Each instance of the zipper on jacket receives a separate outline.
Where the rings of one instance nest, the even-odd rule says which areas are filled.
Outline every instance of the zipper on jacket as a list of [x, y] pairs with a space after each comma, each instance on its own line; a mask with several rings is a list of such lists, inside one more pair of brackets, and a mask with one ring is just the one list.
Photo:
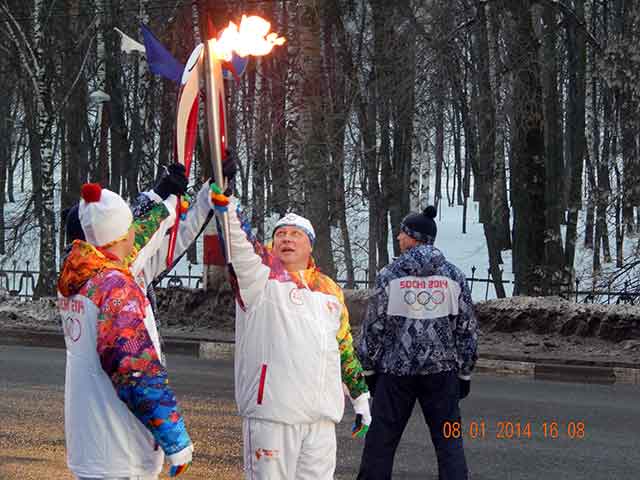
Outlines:
[[262, 364], [262, 366], [260, 378], [259, 387], [257, 399], [257, 405], [261, 405], [263, 401], [264, 387], [266, 378], [267, 366], [266, 364]]
[[310, 290], [310, 288], [307, 283], [304, 277], [304, 270], [300, 271], [298, 271], [298, 273], [300, 277], [301, 282], [305, 287], [306, 289]]

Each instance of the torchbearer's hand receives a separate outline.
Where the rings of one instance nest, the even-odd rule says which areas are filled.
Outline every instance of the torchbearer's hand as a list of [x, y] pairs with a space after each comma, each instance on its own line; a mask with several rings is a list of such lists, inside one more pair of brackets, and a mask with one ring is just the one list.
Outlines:
[[220, 188], [217, 184], [212, 182], [210, 185], [210, 202], [213, 208], [219, 213], [223, 213], [227, 211], [229, 202], [229, 199], [227, 195], [223, 194]]
[[[224, 162], [222, 162], [222, 170], [224, 183], [226, 184], [226, 188], [223, 193], [228, 197], [234, 195], [235, 185], [235, 178], [238, 167], [238, 158], [233, 149], [226, 149], [226, 158]], [[209, 180], [210, 184], [214, 184], [215, 178], [211, 177]]]
[[370, 393], [362, 393], [359, 397], [352, 401], [352, 403], [356, 416], [351, 432], [352, 438], [364, 438], [368, 430], [372, 420], [369, 403]]
[[189, 445], [189, 446], [177, 453], [170, 455], [167, 457], [171, 464], [169, 475], [171, 477], [176, 477], [187, 471], [190, 467], [192, 463], [193, 444]]
[[186, 171], [184, 165], [177, 163], [172, 163], [167, 169], [167, 173], [161, 177], [153, 188], [154, 191], [164, 200], [165, 200], [172, 194], [179, 197], [185, 193], [188, 185], [188, 180], [186, 176]]
[[226, 149], [226, 160], [222, 163], [223, 174], [227, 187], [224, 193], [227, 197], [233, 195], [235, 188], [235, 179], [238, 167], [238, 159], [236, 154], [233, 149]]

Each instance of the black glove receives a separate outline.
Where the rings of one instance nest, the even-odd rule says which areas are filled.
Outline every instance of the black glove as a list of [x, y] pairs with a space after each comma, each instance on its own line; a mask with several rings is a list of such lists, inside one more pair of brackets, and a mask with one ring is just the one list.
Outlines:
[[379, 374], [375, 373], [374, 374], [368, 375], [365, 376], [365, 380], [372, 398], [374, 397], [377, 382], [378, 380], [378, 375]]
[[168, 173], [162, 176], [153, 189], [164, 201], [172, 194], [178, 197], [184, 194], [188, 185], [185, 168], [182, 164], [174, 163], [168, 167]]
[[224, 193], [227, 197], [233, 195], [235, 187], [235, 177], [237, 172], [238, 166], [238, 160], [234, 150], [230, 149], [226, 149], [226, 160], [222, 164], [223, 176], [226, 181], [227, 188], [225, 189]]
[[469, 395], [470, 391], [470, 380], [466, 380], [459, 378], [459, 399], [461, 400], [465, 398]]

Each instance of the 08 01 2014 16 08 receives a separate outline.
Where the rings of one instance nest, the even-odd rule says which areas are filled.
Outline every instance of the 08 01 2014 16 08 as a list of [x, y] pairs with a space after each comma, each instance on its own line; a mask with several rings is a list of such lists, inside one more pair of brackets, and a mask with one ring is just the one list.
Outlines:
[[443, 423], [442, 432], [445, 439], [454, 438], [466, 438], [471, 440], [493, 438], [500, 440], [523, 439], [532, 439], [536, 434], [545, 439], [552, 439], [565, 438], [579, 440], [586, 438], [586, 425], [584, 421], [574, 420], [563, 422], [548, 420], [538, 422], [501, 420], [495, 422], [494, 429], [483, 419], [463, 423], [458, 421], [447, 421]]

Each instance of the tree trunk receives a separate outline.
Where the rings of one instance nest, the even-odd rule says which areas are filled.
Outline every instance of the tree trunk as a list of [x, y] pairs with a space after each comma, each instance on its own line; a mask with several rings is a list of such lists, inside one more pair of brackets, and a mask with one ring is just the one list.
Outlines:
[[382, 201], [378, 205], [376, 216], [378, 223], [378, 246], [379, 266], [389, 264], [388, 241], [388, 210], [393, 192], [390, 184], [393, 180], [393, 169], [391, 155], [391, 112], [390, 107], [394, 92], [394, 83], [396, 78], [393, 73], [393, 59], [389, 53], [389, 44], [393, 42], [394, 37], [392, 21], [393, 17], [393, 6], [387, 0], [370, 0], [373, 19], [374, 67], [376, 78], [375, 85], [378, 117], [377, 122], [380, 134], [378, 141], [378, 160], [381, 170], [381, 178], [380, 187], [382, 195]]
[[374, 284], [378, 269], [378, 243], [377, 239], [379, 234], [377, 218], [378, 206], [380, 199], [380, 194], [378, 178], [379, 174], [378, 161], [376, 151], [376, 128], [377, 106], [374, 94], [375, 72], [371, 69], [367, 82], [366, 88], [368, 95], [364, 92], [360, 92], [358, 117], [361, 134], [363, 152], [362, 156], [366, 167], [368, 211], [368, 263], [367, 274], [369, 285]]
[[405, 215], [409, 212], [410, 206], [409, 188], [413, 150], [415, 98], [416, 48], [416, 35], [414, 27], [410, 26], [398, 39], [400, 53], [398, 59], [403, 68], [397, 68], [395, 73], [396, 79], [392, 97], [393, 151], [392, 175], [384, 184], [388, 186], [390, 196], [388, 202], [395, 256], [401, 254], [397, 237], [400, 231], [400, 224]]
[[160, 124], [160, 135], [159, 144], [158, 167], [160, 171], [163, 166], [167, 166], [173, 162], [175, 127], [176, 103], [177, 95], [175, 85], [167, 79], [162, 79], [162, 99], [160, 109], [161, 113]]
[[635, 191], [638, 180], [636, 177], [637, 164], [635, 138], [636, 131], [635, 118], [637, 114], [637, 110], [631, 99], [625, 94], [621, 93], [620, 113], [621, 147], [623, 162], [623, 198], [622, 202], [623, 208], [622, 214], [626, 232], [633, 235], [636, 231], [636, 224], [634, 216], [635, 196]]
[[444, 161], [444, 101], [442, 97], [443, 94], [441, 89], [438, 89], [436, 94], [435, 105], [436, 110], [435, 113], [435, 176], [434, 205], [437, 209], [442, 198], [442, 173]]
[[[598, 80], [596, 76], [592, 74], [591, 81], [591, 143], [592, 147], [590, 156], [592, 168], [590, 169], [595, 180], [589, 203], [593, 205], [594, 218], [590, 232], [588, 227], [585, 230], [585, 248], [593, 248], [594, 272], [596, 259], [599, 263], [600, 237], [602, 233], [599, 228], [600, 204], [600, 196], [599, 187], [596, 183], [600, 181], [598, 177], [600, 173], [600, 164], [604, 158], [604, 150], [608, 148], [608, 144], [607, 134], [605, 134], [602, 157], [600, 155], [600, 120], [601, 104], [602, 98], [599, 98], [598, 84]], [[595, 35], [597, 31], [597, 24], [596, 19], [598, 14], [597, 5], [593, 4], [591, 13], [592, 17], [591, 26], [592, 31]], [[591, 48], [590, 53], [589, 61], [591, 65], [595, 65], [595, 49]], [[605, 123], [605, 128], [609, 127]]]
[[[561, 284], [566, 283], [567, 279], [564, 270], [564, 256], [560, 226], [563, 220], [562, 201], [562, 188], [563, 169], [560, 102], [558, 91], [558, 73], [557, 46], [558, 34], [556, 12], [554, 5], [544, 5], [542, 16], [544, 27], [542, 37], [543, 47], [540, 52], [540, 59], [544, 69], [543, 74], [545, 155], [545, 227], [544, 243], [545, 247], [545, 274], [547, 278], [545, 294], [558, 294]], [[571, 51], [572, 46], [567, 50]]]
[[616, 187], [618, 192], [616, 196], [615, 207], [615, 228], [616, 250], [616, 268], [622, 268], [624, 265], [624, 237], [625, 231], [622, 216], [622, 193], [622, 183], [620, 171], [616, 164], [614, 163], [615, 176], [616, 180]]
[[[343, 256], [346, 278], [346, 288], [355, 289], [355, 272], [353, 255], [351, 249], [351, 238], [347, 221], [347, 212], [345, 184], [345, 146], [346, 128], [348, 117], [351, 112], [350, 105], [356, 93], [354, 87], [347, 87], [347, 78], [353, 78], [355, 74], [346, 35], [341, 19], [340, 3], [334, 0], [329, 5], [327, 18], [325, 47], [326, 51], [325, 60], [328, 64], [330, 96], [333, 100], [332, 113], [329, 122], [329, 137], [332, 145], [333, 169], [335, 192], [335, 210], [331, 215], [336, 218], [342, 237]], [[333, 38], [334, 28], [338, 47], [337, 52], [333, 45]], [[337, 62], [331, 62], [337, 55]]]
[[497, 14], [499, 8], [488, 3], [490, 33], [491, 39], [489, 47], [490, 61], [490, 67], [493, 66], [494, 70], [491, 76], [494, 87], [493, 93], [496, 113], [495, 120], [495, 160], [493, 194], [493, 221], [495, 225], [496, 244], [500, 250], [508, 250], [512, 249], [511, 238], [510, 209], [508, 201], [505, 150], [505, 137], [506, 123], [505, 102], [502, 94], [503, 88], [503, 72], [505, 67], [500, 54], [500, 20]]
[[[261, 241], [265, 241], [264, 228], [265, 208], [266, 204], [265, 200], [266, 186], [265, 182], [266, 166], [266, 141], [268, 125], [268, 105], [264, 102], [259, 102], [257, 106], [257, 121], [254, 130], [253, 143], [255, 147], [254, 153], [250, 159], [253, 165], [252, 186], [252, 199], [251, 203], [252, 215], [252, 226], [257, 229], [257, 238]], [[269, 76], [265, 61], [263, 59], [256, 62], [256, 98], [260, 99], [266, 96], [267, 87], [265, 79]]]
[[506, 295], [502, 279], [500, 250], [496, 237], [496, 231], [493, 221], [492, 207], [494, 203], [493, 198], [493, 188], [495, 149], [495, 109], [490, 78], [488, 38], [485, 5], [477, 2], [476, 7], [478, 15], [473, 37], [474, 51], [476, 59], [477, 69], [476, 81], [478, 93], [475, 104], [475, 113], [478, 119], [478, 136], [479, 140], [478, 157], [474, 174], [477, 188], [479, 192], [479, 220], [483, 225], [489, 256], [490, 270], [497, 296], [503, 299]]
[[[66, 134], [66, 140], [63, 146], [64, 152], [63, 172], [62, 173], [60, 209], [65, 210], [78, 202], [81, 185], [85, 179], [80, 174], [87, 169], [86, 147], [83, 138], [88, 121], [87, 114], [87, 101], [88, 97], [86, 75], [80, 71], [85, 51], [86, 42], [75, 46], [76, 40], [80, 35], [78, 19], [72, 15], [80, 13], [80, 0], [72, 0], [70, 7], [70, 17], [66, 25], [68, 29], [66, 33], [66, 49], [64, 75], [64, 90], [69, 99], [64, 112], [64, 130]], [[61, 229], [60, 239], [64, 239], [64, 228]], [[79, 74], [78, 80], [74, 88], [74, 82]], [[61, 240], [61, 249], [64, 244]]]
[[[0, 97], [0, 255], [6, 255], [5, 240], [5, 193], [7, 174], [11, 158], [11, 149], [12, 129], [10, 124], [11, 106], [11, 101], [13, 97], [13, 90], [8, 83], [10, 79], [9, 75], [3, 75], [0, 79], [0, 90], [6, 93]], [[4, 71], [8, 71], [7, 64], [4, 58], [0, 57], [0, 70]]]
[[34, 7], [33, 43], [35, 47], [35, 73], [38, 92], [34, 92], [34, 98], [24, 100], [33, 104], [29, 109], [31, 118], [28, 122], [30, 126], [30, 150], [32, 169], [32, 181], [35, 210], [38, 219], [39, 231], [39, 273], [38, 279], [33, 298], [54, 295], [56, 275], [56, 248], [54, 198], [54, 187], [53, 128], [54, 124], [51, 86], [54, 74], [50, 69], [51, 64], [45, 60], [45, 53], [50, 54], [53, 44], [53, 39], [44, 33], [43, 21], [46, 9], [41, 0], [36, 0]]
[[[455, 166], [455, 176], [457, 187], [455, 190], [456, 205], [460, 206], [464, 205], [463, 184], [463, 175], [464, 175], [462, 162], [461, 141], [461, 126], [459, 120], [458, 108], [456, 107], [455, 102], [452, 102], [451, 114], [452, 116], [451, 126], [452, 130]], [[466, 233], [464, 227], [462, 233]], [[466, 219], [463, 219], [463, 226], [464, 224]]]
[[320, 268], [331, 277], [335, 277], [335, 269], [331, 244], [331, 234], [329, 222], [329, 196], [327, 188], [328, 174], [327, 168], [329, 155], [326, 136], [326, 108], [321, 89], [322, 83], [320, 35], [320, 3], [316, 0], [304, 0], [301, 5], [302, 15], [299, 25], [299, 37], [303, 71], [301, 104], [297, 106], [300, 110], [300, 127], [301, 141], [300, 150], [303, 154], [304, 164], [304, 212], [314, 226], [316, 233], [316, 242], [314, 246], [314, 256]]
[[607, 216], [610, 202], [611, 193], [610, 170], [609, 166], [615, 157], [617, 146], [617, 136], [611, 134], [611, 129], [616, 132], [614, 116], [612, 110], [610, 90], [602, 82], [604, 95], [603, 102], [605, 106], [604, 113], [604, 122], [608, 130], [605, 135], [605, 144], [608, 151], [603, 151], [597, 173], [598, 177], [597, 200], [597, 219], [596, 223], [600, 228], [600, 235], [602, 242], [602, 247], [605, 263], [611, 262], [611, 253], [609, 239], [609, 229]]
[[[285, 111], [287, 102], [288, 65], [290, 61], [288, 48], [276, 48], [271, 54], [273, 65], [271, 72], [271, 81], [272, 97], [269, 101], [271, 106], [273, 136], [272, 141], [273, 160], [272, 164], [273, 178], [273, 210], [282, 216], [287, 212], [289, 205], [290, 178], [287, 155], [287, 138], [286, 115]], [[282, 36], [288, 36], [288, 17], [287, 2], [282, 2]]]
[[510, 61], [518, 66], [513, 75], [513, 110], [511, 126], [511, 173], [513, 185], [518, 185], [512, 192], [512, 199], [514, 219], [513, 269], [515, 278], [514, 294], [531, 295], [540, 295], [544, 293], [544, 273], [541, 267], [545, 263], [544, 241], [546, 219], [544, 209], [539, 207], [544, 204], [546, 172], [545, 168], [544, 127], [542, 105], [542, 89], [537, 58], [537, 41], [534, 35], [528, 1], [518, 0], [509, 3], [507, 7], [511, 12], [514, 24], [514, 30], [508, 39], [509, 45]]
[[[112, 191], [123, 194], [128, 190], [127, 179], [127, 167], [134, 162], [130, 150], [130, 140], [129, 129], [125, 116], [125, 94], [128, 90], [123, 83], [123, 70], [118, 60], [120, 56], [119, 51], [119, 35], [112, 31], [107, 37], [109, 41], [109, 53], [106, 57], [107, 77], [107, 92], [111, 98], [109, 103], [111, 124], [110, 129], [110, 135], [111, 143], [110, 148], [111, 174], [110, 183]], [[119, 2], [111, 2], [111, 17], [115, 21], [122, 17], [118, 6]]]
[[585, 75], [586, 63], [586, 55], [585, 40], [583, 30], [575, 22], [584, 22], [584, 0], [576, 0], [575, 5], [576, 19], [571, 18], [567, 31], [569, 39], [569, 76], [567, 124], [567, 163], [571, 174], [567, 179], [570, 186], [570, 191], [569, 195], [565, 253], [565, 263], [567, 271], [573, 273], [576, 246], [578, 214], [581, 207], [584, 152], [586, 146], [585, 127], [585, 109], [586, 87]]
[[[98, 133], [98, 161], [95, 170], [93, 180], [104, 186], [110, 185], [108, 137], [109, 117], [109, 107], [107, 103], [103, 101], [98, 101], [97, 108], [98, 113], [97, 116], [99, 122]], [[108, 18], [103, 0], [96, 0], [96, 10], [103, 13], [96, 15], [96, 69], [95, 90], [93, 93], [101, 96], [107, 91], [106, 74], [106, 44], [104, 36], [107, 30], [106, 25]]]

